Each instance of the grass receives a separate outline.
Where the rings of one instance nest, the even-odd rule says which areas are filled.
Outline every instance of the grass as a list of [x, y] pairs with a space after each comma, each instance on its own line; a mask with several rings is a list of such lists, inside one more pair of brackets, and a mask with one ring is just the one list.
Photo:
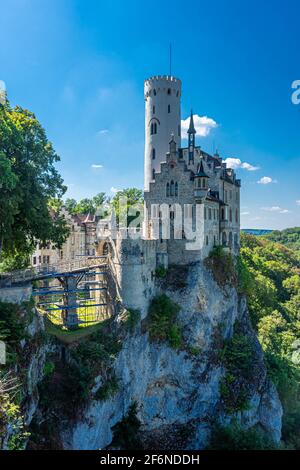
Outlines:
[[68, 344], [75, 342], [83, 338], [91, 335], [96, 332], [102, 329], [106, 323], [105, 320], [96, 324], [84, 327], [79, 328], [76, 330], [65, 330], [58, 326], [54, 324], [46, 318], [45, 321], [46, 332], [49, 334], [54, 336], [62, 342]]

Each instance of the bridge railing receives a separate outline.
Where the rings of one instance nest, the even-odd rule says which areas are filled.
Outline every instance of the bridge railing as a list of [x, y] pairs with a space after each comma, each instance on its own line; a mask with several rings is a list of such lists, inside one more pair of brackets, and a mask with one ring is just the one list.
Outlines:
[[81, 257], [78, 259], [61, 261], [55, 264], [42, 264], [38, 266], [25, 269], [12, 271], [13, 272], [0, 273], [0, 284], [7, 285], [29, 281], [44, 275], [48, 275], [58, 273], [65, 273], [87, 268], [94, 266], [105, 265], [107, 262], [107, 256], [87, 256], [85, 257]]

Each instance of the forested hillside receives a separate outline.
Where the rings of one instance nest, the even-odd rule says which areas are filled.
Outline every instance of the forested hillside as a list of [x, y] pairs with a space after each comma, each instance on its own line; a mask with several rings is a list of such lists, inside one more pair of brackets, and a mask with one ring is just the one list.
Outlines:
[[299, 256], [300, 256], [300, 227], [293, 227], [295, 228], [290, 228], [280, 231], [276, 230], [271, 232], [271, 233], [264, 235], [264, 238], [276, 242], [283, 244], [292, 250], [297, 251], [299, 252]]
[[[283, 429], [283, 441], [287, 447], [300, 449], [300, 390], [299, 386], [300, 372], [300, 259], [296, 247], [300, 247], [300, 228], [273, 233], [263, 238], [246, 234], [242, 234], [240, 265], [240, 289], [247, 294], [250, 313], [255, 328], [264, 351], [270, 376], [276, 385], [284, 408]], [[287, 244], [291, 249], [272, 240], [279, 240]]]

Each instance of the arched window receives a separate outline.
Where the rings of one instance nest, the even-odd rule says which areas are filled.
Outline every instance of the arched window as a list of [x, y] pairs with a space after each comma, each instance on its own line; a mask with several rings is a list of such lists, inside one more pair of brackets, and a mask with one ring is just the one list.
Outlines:
[[150, 133], [152, 136], [154, 132], [153, 131], [153, 123], [151, 123], [150, 129]]
[[170, 186], [170, 196], [174, 196], [174, 182], [172, 179]]
[[152, 159], [153, 161], [156, 157], [156, 152], [154, 147], [152, 150]]
[[168, 113], [170, 113], [170, 103], [168, 106]]
[[171, 184], [167, 183], [166, 188], [166, 196], [169, 197], [170, 195], [170, 185]]
[[178, 182], [176, 182], [175, 185], [175, 195], [177, 198], [178, 194]]
[[157, 124], [155, 121], [153, 124], [153, 134], [157, 134]]
[[155, 180], [155, 169], [152, 169], [152, 180]]
[[222, 235], [222, 242], [223, 246], [226, 246], [227, 244], [227, 237], [226, 232], [223, 232]]

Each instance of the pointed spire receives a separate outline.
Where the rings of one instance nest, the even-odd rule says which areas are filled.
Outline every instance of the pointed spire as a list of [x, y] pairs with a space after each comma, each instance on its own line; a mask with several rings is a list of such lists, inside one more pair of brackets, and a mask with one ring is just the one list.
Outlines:
[[196, 134], [196, 131], [194, 126], [193, 113], [191, 108], [190, 122], [189, 125], [188, 134]]

